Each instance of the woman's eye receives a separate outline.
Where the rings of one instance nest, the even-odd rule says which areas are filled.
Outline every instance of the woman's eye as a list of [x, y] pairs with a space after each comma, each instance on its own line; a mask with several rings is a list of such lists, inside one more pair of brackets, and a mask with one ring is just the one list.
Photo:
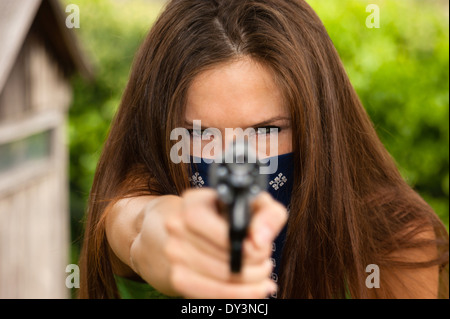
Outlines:
[[192, 137], [200, 137], [201, 139], [203, 131], [201, 130], [188, 129], [189, 133]]
[[266, 135], [275, 133], [279, 133], [281, 130], [281, 128], [276, 126], [267, 126], [265, 127], [260, 127], [256, 128], [256, 134], [259, 135]]
[[198, 138], [204, 140], [210, 140], [214, 138], [214, 134], [208, 130], [207, 129], [201, 130], [188, 129], [190, 135], [194, 138]]

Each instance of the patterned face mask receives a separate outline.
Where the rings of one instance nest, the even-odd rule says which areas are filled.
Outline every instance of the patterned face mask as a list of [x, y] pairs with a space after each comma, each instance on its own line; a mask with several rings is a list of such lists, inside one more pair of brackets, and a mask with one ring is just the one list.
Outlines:
[[[267, 176], [268, 183], [266, 191], [271, 194], [273, 198], [280, 202], [289, 210], [290, 203], [293, 186], [294, 169], [293, 160], [293, 153], [289, 153], [277, 156], [278, 164], [278, 168], [276, 172]], [[196, 188], [209, 187], [208, 176], [209, 164], [202, 160], [195, 164], [193, 159], [191, 156], [191, 166], [193, 174], [190, 178], [191, 185]], [[274, 265], [272, 273], [272, 279], [277, 283], [280, 266], [282, 249], [286, 236], [287, 224], [279, 234], [273, 243], [272, 250], [272, 261]], [[276, 293], [270, 297], [277, 298]]]

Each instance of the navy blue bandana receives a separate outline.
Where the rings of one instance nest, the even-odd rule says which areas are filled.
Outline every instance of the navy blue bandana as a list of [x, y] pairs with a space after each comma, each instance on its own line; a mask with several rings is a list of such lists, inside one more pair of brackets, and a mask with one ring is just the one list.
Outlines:
[[[267, 176], [268, 183], [266, 191], [271, 194], [273, 198], [280, 202], [289, 210], [290, 203], [293, 186], [294, 169], [293, 160], [293, 153], [289, 153], [277, 156], [278, 160], [278, 168], [276, 172]], [[208, 176], [208, 171], [211, 164], [207, 163], [201, 159], [196, 159], [199, 163], [194, 163], [192, 156], [191, 158], [191, 165], [193, 173], [189, 180], [190, 180], [192, 187], [198, 188], [203, 187], [209, 187]], [[272, 252], [272, 260], [273, 264], [272, 279], [276, 282], [278, 282], [278, 276], [280, 267], [282, 251], [286, 235], [287, 226], [286, 224], [273, 243]], [[270, 297], [276, 298], [277, 297], [276, 293]]]

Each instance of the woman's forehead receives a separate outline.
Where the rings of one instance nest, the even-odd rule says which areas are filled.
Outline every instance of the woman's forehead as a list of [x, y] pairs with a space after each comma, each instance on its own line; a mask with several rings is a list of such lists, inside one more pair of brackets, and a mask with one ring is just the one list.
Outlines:
[[193, 81], [188, 91], [185, 118], [188, 123], [194, 120], [202, 120], [202, 124], [212, 127], [240, 127], [265, 121], [271, 118], [287, 116], [287, 112], [283, 106], [281, 91], [275, 83], [272, 73], [264, 66], [248, 58], [244, 58], [232, 62], [218, 65], [199, 74]]

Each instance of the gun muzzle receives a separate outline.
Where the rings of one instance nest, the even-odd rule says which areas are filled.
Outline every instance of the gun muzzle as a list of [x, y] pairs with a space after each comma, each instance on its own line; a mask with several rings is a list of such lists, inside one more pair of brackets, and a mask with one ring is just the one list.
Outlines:
[[218, 194], [218, 206], [220, 211], [228, 216], [229, 226], [230, 256], [230, 268], [233, 273], [239, 273], [242, 265], [242, 250], [243, 242], [246, 237], [251, 217], [250, 205], [252, 198], [261, 191], [266, 189], [267, 181], [266, 175], [260, 173], [261, 164], [258, 159], [255, 151], [249, 145], [247, 141], [234, 141], [227, 150], [222, 158], [216, 159], [211, 166], [208, 173], [211, 186], [217, 190]]

